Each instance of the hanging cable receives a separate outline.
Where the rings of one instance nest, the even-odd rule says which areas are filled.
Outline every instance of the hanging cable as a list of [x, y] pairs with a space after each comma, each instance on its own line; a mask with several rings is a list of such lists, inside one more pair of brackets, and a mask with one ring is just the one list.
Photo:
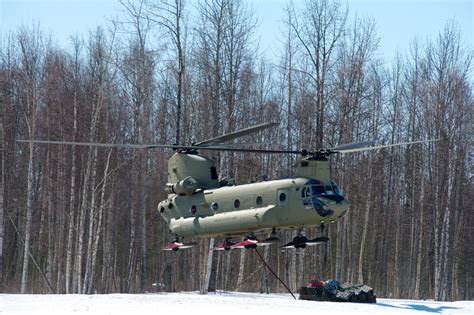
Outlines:
[[260, 252], [259, 252], [257, 248], [255, 250], [265, 267], [267, 267], [267, 268], [279, 281], [287, 290], [292, 296], [296, 301], [296, 298], [289, 288], [271, 268], [265, 261], [263, 257]]

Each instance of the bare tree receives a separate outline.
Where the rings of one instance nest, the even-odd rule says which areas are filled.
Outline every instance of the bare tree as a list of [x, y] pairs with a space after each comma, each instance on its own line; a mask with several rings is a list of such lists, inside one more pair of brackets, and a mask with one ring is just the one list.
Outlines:
[[5, 263], [3, 254], [4, 240], [5, 231], [4, 224], [4, 195], [5, 191], [4, 187], [5, 179], [5, 165], [4, 146], [5, 148], [4, 141], [4, 128], [3, 130], [4, 108], [1, 113], [0, 120], [1, 157], [0, 184], [0, 275], [1, 273], [0, 280], [0, 287], [3, 288], [4, 282], [4, 267]]
[[184, 0], [162, 0], [158, 1], [146, 1], [148, 15], [149, 19], [158, 25], [163, 31], [166, 36], [174, 47], [174, 51], [170, 50], [170, 54], [176, 53], [176, 64], [174, 68], [176, 75], [177, 86], [176, 89], [176, 143], [180, 143], [181, 126], [182, 116], [184, 82], [186, 66], [186, 39], [184, 23]]
[[300, 57], [302, 61], [301, 65], [298, 70], [308, 76], [312, 82], [312, 87], [314, 90], [314, 101], [315, 107], [311, 109], [313, 117], [316, 118], [316, 132], [317, 136], [316, 140], [315, 147], [322, 147], [323, 143], [325, 118], [331, 75], [334, 70], [335, 64], [334, 56], [339, 42], [344, 35], [348, 9], [338, 2], [330, 0], [317, 1], [315, 0], [307, 0], [298, 12], [292, 7], [289, 11], [293, 16], [290, 22], [297, 39], [302, 48]]
[[[73, 245], [75, 226], [74, 222], [76, 205], [76, 176], [77, 169], [76, 162], [77, 155], [75, 146], [73, 146], [71, 156], [71, 168], [70, 187], [70, 191], [68, 219], [69, 219], [67, 236], [66, 255], [65, 282], [65, 290], [67, 294], [71, 293], [71, 279], [73, 264], [72, 258], [73, 254]], [[81, 47], [81, 43], [77, 37], [73, 39], [74, 53], [72, 77], [71, 79], [73, 92], [73, 98], [72, 105], [73, 103], [72, 115], [73, 119], [72, 128], [72, 140], [75, 142], [78, 128], [78, 115], [77, 111], [78, 105], [78, 94], [80, 87], [79, 85], [80, 81], [80, 63], [79, 56]]]
[[[17, 38], [21, 53], [21, 78], [23, 86], [25, 89], [25, 98], [22, 107], [23, 113], [27, 127], [28, 136], [31, 140], [35, 138], [37, 112], [39, 100], [39, 91], [42, 79], [41, 64], [44, 52], [44, 46], [41, 33], [37, 31], [31, 33], [26, 29], [22, 29], [18, 34]], [[29, 150], [27, 197], [25, 232], [24, 244], [23, 267], [21, 286], [21, 294], [27, 293], [31, 234], [31, 229], [34, 203], [34, 182], [35, 146], [30, 142]]]

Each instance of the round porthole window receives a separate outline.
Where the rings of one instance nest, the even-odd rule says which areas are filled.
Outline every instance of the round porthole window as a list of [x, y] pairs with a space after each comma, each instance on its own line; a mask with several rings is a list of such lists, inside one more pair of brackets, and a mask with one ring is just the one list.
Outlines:
[[217, 202], [213, 202], [211, 205], [211, 208], [214, 212], [218, 210], [219, 207]]
[[259, 195], [256, 199], [256, 204], [259, 206], [263, 204], [263, 198], [260, 196]]
[[282, 202], [286, 201], [286, 194], [284, 193], [280, 193], [279, 197], [279, 201]]
[[238, 199], [237, 198], [234, 202], [234, 208], [239, 208], [240, 206], [240, 200]]
[[194, 215], [195, 215], [197, 211], [197, 207], [194, 205], [192, 205], [190, 209], [190, 213]]

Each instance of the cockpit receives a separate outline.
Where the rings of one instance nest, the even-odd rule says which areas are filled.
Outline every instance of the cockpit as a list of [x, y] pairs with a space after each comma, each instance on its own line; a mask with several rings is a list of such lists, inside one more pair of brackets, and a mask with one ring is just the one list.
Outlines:
[[304, 205], [306, 209], [314, 209], [320, 216], [325, 217], [331, 215], [333, 212], [326, 204], [324, 199], [341, 203], [344, 198], [339, 188], [335, 182], [331, 181], [329, 185], [325, 185], [317, 180], [309, 180], [305, 185], [302, 190], [302, 196]]

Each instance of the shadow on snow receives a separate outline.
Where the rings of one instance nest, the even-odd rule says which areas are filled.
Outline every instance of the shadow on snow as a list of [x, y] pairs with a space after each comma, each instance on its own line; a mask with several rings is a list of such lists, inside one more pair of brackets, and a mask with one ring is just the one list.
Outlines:
[[443, 310], [455, 309], [459, 309], [458, 307], [442, 306], [436, 307], [432, 307], [422, 304], [405, 304], [398, 306], [400, 305], [394, 305], [383, 303], [376, 303], [375, 305], [379, 306], [395, 308], [410, 310], [423, 311], [425, 312], [441, 314]]

